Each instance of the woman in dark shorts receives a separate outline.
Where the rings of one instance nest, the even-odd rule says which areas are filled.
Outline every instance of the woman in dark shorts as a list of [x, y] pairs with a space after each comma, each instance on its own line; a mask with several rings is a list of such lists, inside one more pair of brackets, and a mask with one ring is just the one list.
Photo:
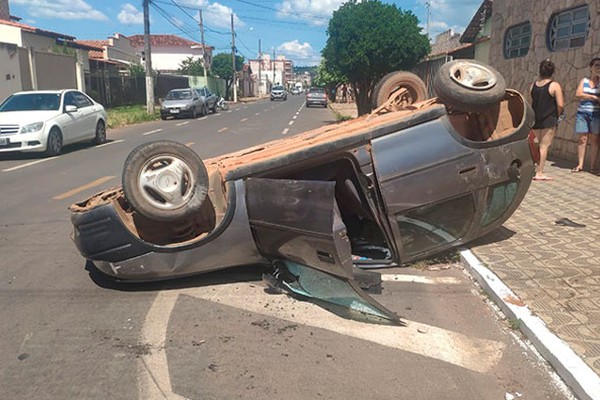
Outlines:
[[547, 59], [541, 62], [539, 68], [539, 79], [532, 84], [530, 91], [532, 99], [532, 107], [535, 113], [535, 123], [533, 127], [534, 132], [539, 144], [540, 150], [540, 160], [535, 173], [534, 180], [541, 181], [547, 181], [553, 179], [544, 174], [544, 168], [550, 146], [554, 137], [559, 118], [563, 111], [564, 107], [564, 100], [561, 86], [557, 82], [553, 81], [555, 66], [553, 62]]
[[571, 172], [578, 172], [583, 170], [586, 147], [589, 140], [591, 145], [590, 168], [591, 173], [597, 174], [598, 170], [599, 138], [600, 130], [600, 58], [594, 57], [589, 64], [590, 68], [590, 77], [583, 78], [579, 83], [576, 93], [576, 97], [579, 101], [576, 117], [575, 132], [579, 135], [578, 148], [578, 164]]

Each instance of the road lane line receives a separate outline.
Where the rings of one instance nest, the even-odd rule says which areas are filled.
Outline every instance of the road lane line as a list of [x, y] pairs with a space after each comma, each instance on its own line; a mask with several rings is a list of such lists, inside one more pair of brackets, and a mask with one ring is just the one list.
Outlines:
[[293, 118], [293, 120], [297, 119], [297, 115], [294, 115]]
[[176, 126], [182, 126], [190, 123], [188, 122], [190, 121], [183, 121], [185, 122], [177, 123]]
[[282, 132], [283, 135], [287, 134], [289, 132], [289, 128], [285, 128]]
[[209, 116], [204, 116], [199, 118], [195, 119], [198, 121], [206, 120], [208, 117]]
[[157, 129], [143, 133], [142, 136], [145, 136], [160, 132], [164, 129], [160, 128], [158, 129]]
[[260, 114], [260, 112], [258, 112], [254, 114], [256, 115], [254, 116], [259, 116]]
[[225, 127], [220, 129], [216, 132], [221, 133], [225, 131], [228, 130], [228, 127]]
[[120, 143], [126, 141], [122, 139], [120, 140], [110, 141], [100, 145], [95, 146], [94, 148], [100, 148], [115, 144]]
[[291, 125], [289, 126], [293, 125], [294, 121], [293, 120], [288, 123], [288, 125]]
[[411, 283], [434, 284], [459, 284], [460, 280], [456, 278], [452, 277], [429, 277], [414, 275], [406, 275], [386, 274], [382, 274], [381, 277], [383, 281], [394, 282], [407, 282]]
[[248, 118], [243, 118], [239, 121], [242, 122], [244, 122], [248, 120]]
[[72, 196], [79, 193], [83, 191], [102, 184], [106, 182], [115, 178], [115, 176], [105, 176], [87, 184], [71, 190], [63, 193], [52, 198], [55, 200], [62, 200]]
[[46, 158], [38, 160], [23, 164], [13, 167], [1, 170], [4, 172], [9, 172], [23, 168], [37, 164], [48, 161], [59, 157], [57, 155], [56, 157]]
[[185, 144], [185, 146], [190, 147], [196, 143], [194, 142], [189, 142]]
[[[152, 350], [140, 356], [138, 363], [138, 381], [139, 398], [181, 398], [172, 393], [166, 347], [168, 346], [166, 335], [170, 317], [179, 295], [190, 296], [261, 315], [277, 318], [310, 327], [327, 330], [338, 334], [363, 340], [401, 351], [405, 351], [434, 359], [481, 373], [486, 373], [497, 364], [502, 357], [505, 347], [504, 343], [487, 339], [471, 337], [460, 333], [412, 321], [405, 321], [408, 325], [404, 327], [371, 324], [345, 319], [309, 302], [296, 300], [289, 296], [267, 294], [252, 281], [165, 291], [159, 292], [149, 310], [141, 328], [141, 343], [148, 343]], [[161, 393], [162, 397], [152, 397]]]

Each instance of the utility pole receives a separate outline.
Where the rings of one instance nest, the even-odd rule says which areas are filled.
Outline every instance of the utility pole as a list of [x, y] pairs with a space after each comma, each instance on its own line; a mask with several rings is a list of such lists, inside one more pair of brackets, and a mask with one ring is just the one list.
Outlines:
[[259, 79], [258, 96], [260, 97], [262, 90], [262, 78], [261, 74], [262, 70], [262, 58], [261, 43], [261, 39], [259, 39], [259, 45], [258, 43], [259, 49], [259, 60], [258, 75]]
[[233, 95], [233, 102], [236, 103], [237, 101], [237, 84], [236, 61], [236, 54], [235, 41], [234, 20], [234, 16], [232, 12], [231, 17], [231, 21], [232, 43], [232, 57], [233, 75], [232, 79]]
[[147, 111], [148, 114], [154, 114], [154, 93], [151, 57], [150, 32], [149, 9], [149, 0], [143, 0], [144, 28], [144, 48], [145, 70], [146, 93]]
[[203, 22], [202, 11], [203, 10], [199, 9], [199, 25], [201, 32], [202, 57], [202, 60], [204, 76], [205, 83], [208, 87], [207, 77], [206, 56], [206, 52], [204, 36], [204, 31]]
[[431, 1], [427, 1], [426, 0], [425, 5], [427, 9], [427, 26], [426, 24], [427, 34], [428, 38], [430, 38], [429, 34], [430, 32], [430, 16], [431, 12], [430, 11], [431, 5]]

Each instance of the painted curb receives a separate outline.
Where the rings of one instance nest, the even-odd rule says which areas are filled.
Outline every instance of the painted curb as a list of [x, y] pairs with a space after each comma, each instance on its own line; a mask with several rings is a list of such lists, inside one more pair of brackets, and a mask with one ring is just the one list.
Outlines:
[[558, 374], [581, 400], [600, 400], [600, 377], [571, 349], [569, 345], [549, 330], [545, 323], [538, 317], [532, 314], [530, 310], [510, 289], [469, 250], [464, 250], [460, 252], [462, 263], [507, 317], [519, 321], [519, 328], [532, 343], [540, 353], [554, 368]]

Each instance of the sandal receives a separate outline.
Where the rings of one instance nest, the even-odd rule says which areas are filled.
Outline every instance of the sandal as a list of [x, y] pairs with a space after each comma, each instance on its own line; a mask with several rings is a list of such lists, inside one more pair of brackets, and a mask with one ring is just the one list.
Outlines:
[[580, 172], [583, 171], [583, 168], [577, 167], [573, 167], [575, 168], [571, 169], [571, 172], [574, 173]]

